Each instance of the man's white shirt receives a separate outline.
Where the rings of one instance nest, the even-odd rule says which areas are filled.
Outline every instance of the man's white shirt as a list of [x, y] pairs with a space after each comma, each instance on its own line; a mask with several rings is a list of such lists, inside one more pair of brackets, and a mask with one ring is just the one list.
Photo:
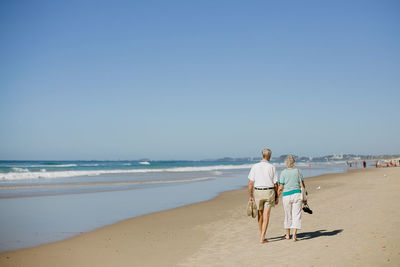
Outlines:
[[275, 183], [279, 182], [278, 181], [278, 178], [275, 166], [270, 163], [269, 161], [263, 160], [253, 165], [248, 176], [248, 180], [254, 181], [254, 187], [273, 187]]

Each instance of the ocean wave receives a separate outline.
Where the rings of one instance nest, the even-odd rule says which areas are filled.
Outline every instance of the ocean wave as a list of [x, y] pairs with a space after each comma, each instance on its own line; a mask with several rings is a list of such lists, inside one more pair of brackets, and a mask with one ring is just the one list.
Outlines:
[[43, 167], [50, 168], [55, 168], [72, 167], [76, 167], [79, 165], [75, 164], [36, 164], [32, 165], [20, 165], [20, 166], [28, 168], [39, 168]]
[[139, 164], [144, 165], [150, 165], [150, 163], [146, 161], [141, 161], [143, 162], [139, 162]]
[[78, 165], [76, 164], [58, 164], [54, 165], [39, 165], [36, 167], [75, 167]]
[[112, 174], [135, 173], [151, 173], [174, 172], [189, 172], [212, 171], [224, 170], [243, 169], [249, 169], [254, 164], [245, 164], [241, 165], [218, 165], [212, 166], [190, 167], [177, 167], [173, 168], [153, 169], [141, 169], [119, 170], [120, 169], [112, 170], [90, 170], [86, 171], [82, 170], [72, 171], [64, 171], [30, 172], [18, 172], [0, 173], [0, 180], [15, 180], [38, 179], [42, 179], [64, 178], [82, 176], [96, 176], [104, 174]]
[[18, 173], [23, 172], [29, 172], [29, 170], [25, 168], [23, 168], [13, 167], [12, 169], [13, 171]]
[[[306, 162], [299, 162], [294, 165], [301, 167], [299, 166], [304, 167], [308, 167], [310, 163]], [[286, 164], [285, 165], [286, 167]]]

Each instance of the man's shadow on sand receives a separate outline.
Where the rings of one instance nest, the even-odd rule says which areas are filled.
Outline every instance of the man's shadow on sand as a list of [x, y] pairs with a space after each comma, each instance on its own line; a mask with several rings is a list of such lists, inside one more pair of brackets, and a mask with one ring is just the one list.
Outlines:
[[[330, 231], [324, 230], [319, 230], [312, 232], [297, 233], [297, 238], [299, 241], [302, 240], [306, 240], [315, 238], [323, 236], [333, 236], [343, 232], [343, 229], [342, 229]], [[285, 240], [285, 235], [277, 237], [269, 238], [268, 237], [268, 241], [272, 242], [276, 241]]]

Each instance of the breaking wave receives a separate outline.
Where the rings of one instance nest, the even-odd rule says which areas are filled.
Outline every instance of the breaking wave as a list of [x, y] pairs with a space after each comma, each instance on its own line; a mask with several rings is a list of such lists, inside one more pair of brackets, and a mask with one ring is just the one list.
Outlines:
[[190, 172], [213, 171], [227, 170], [242, 169], [249, 169], [254, 164], [245, 164], [241, 165], [220, 165], [210, 166], [188, 167], [180, 167], [152, 169], [133, 169], [125, 170], [121, 169], [109, 170], [87, 170], [65, 171], [45, 171], [37, 172], [23, 171], [4, 173], [0, 173], [0, 180], [13, 180], [36, 179], [42, 179], [64, 178], [82, 176], [94, 176], [106, 174], [112, 174], [135, 173], [143, 173], [184, 172]]

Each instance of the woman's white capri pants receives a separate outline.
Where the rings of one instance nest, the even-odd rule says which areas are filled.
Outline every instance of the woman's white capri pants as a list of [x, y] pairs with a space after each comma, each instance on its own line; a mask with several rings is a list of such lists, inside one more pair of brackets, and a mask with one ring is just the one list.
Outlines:
[[302, 205], [301, 195], [300, 193], [296, 193], [291, 195], [285, 196], [283, 196], [283, 204], [285, 213], [284, 228], [287, 229], [292, 229], [296, 228], [297, 229], [301, 229], [301, 225]]

